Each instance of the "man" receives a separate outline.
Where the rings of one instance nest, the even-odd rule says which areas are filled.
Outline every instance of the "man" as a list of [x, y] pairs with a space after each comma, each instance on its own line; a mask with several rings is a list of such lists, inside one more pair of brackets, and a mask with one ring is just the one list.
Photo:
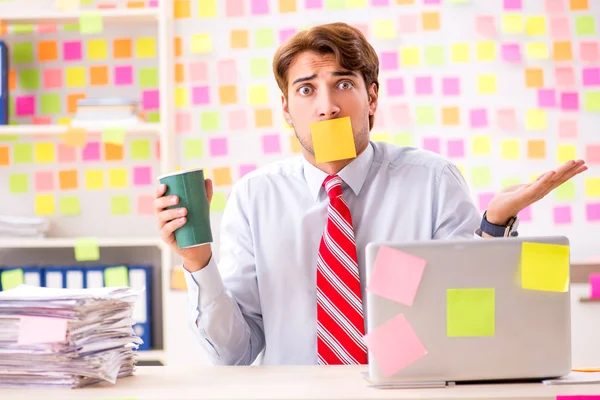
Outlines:
[[[294, 129], [302, 148], [302, 157], [277, 162], [246, 175], [234, 186], [222, 219], [220, 263], [217, 268], [210, 245], [178, 250], [173, 232], [185, 223], [186, 209], [164, 209], [178, 202], [176, 198], [164, 197], [165, 187], [158, 187], [156, 205], [162, 237], [183, 260], [188, 284], [192, 327], [215, 364], [251, 364], [264, 349], [264, 364], [343, 364], [366, 363], [366, 349], [362, 339], [364, 332], [363, 300], [365, 287], [365, 245], [376, 240], [402, 241], [473, 237], [482, 220], [483, 237], [506, 232], [505, 227], [522, 209], [538, 200], [562, 183], [586, 169], [583, 161], [572, 161], [541, 176], [536, 182], [512, 187], [498, 194], [490, 203], [483, 220], [472, 203], [466, 183], [457, 168], [437, 155], [423, 150], [370, 142], [369, 137], [378, 103], [378, 56], [359, 30], [341, 23], [318, 26], [297, 34], [279, 48], [274, 57], [273, 70], [282, 94], [283, 115]], [[311, 122], [350, 117], [357, 157], [322, 163], [316, 161], [310, 129]], [[209, 202], [212, 195], [212, 182], [206, 180]]]

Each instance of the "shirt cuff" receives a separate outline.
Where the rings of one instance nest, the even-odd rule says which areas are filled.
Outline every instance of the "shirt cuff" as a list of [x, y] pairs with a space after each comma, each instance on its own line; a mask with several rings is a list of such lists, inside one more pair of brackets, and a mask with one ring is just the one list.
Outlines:
[[189, 272], [184, 267], [184, 274], [190, 297], [197, 299], [198, 309], [201, 309], [211, 303], [221, 295], [225, 290], [225, 289], [222, 279], [218, 270], [217, 263], [212, 255], [206, 267], [194, 272]]

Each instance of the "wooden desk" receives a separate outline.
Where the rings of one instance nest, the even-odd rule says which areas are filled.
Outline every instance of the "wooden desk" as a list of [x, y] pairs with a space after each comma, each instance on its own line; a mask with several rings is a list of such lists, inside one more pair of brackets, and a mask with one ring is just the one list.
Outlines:
[[435, 389], [371, 389], [362, 377], [365, 367], [347, 366], [324, 367], [320, 366], [255, 367], [139, 367], [135, 376], [122, 379], [115, 385], [105, 383], [84, 389], [0, 389], [0, 399], [131, 399], [289, 399], [458, 399], [555, 400], [557, 395], [569, 395], [600, 394], [600, 384], [560, 386], [547, 386], [540, 383], [522, 384], [464, 385]]

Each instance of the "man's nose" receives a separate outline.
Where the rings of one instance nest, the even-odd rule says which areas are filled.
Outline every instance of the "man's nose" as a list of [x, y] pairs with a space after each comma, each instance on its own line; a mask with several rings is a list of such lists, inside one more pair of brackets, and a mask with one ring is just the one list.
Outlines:
[[321, 93], [318, 100], [318, 113], [320, 119], [328, 119], [336, 117], [340, 112], [340, 108], [329, 93]]

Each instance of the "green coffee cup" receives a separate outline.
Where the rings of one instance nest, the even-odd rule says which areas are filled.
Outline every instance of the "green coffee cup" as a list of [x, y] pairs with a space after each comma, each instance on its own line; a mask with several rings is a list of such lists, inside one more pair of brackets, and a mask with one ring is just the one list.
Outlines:
[[213, 241], [210, 222], [210, 213], [205, 184], [203, 169], [186, 170], [179, 171], [158, 177], [159, 182], [166, 185], [166, 189], [165, 196], [175, 195], [179, 198], [179, 202], [172, 206], [167, 207], [167, 209], [183, 207], [187, 209], [186, 219], [186, 223], [174, 232], [179, 249], [202, 245]]

